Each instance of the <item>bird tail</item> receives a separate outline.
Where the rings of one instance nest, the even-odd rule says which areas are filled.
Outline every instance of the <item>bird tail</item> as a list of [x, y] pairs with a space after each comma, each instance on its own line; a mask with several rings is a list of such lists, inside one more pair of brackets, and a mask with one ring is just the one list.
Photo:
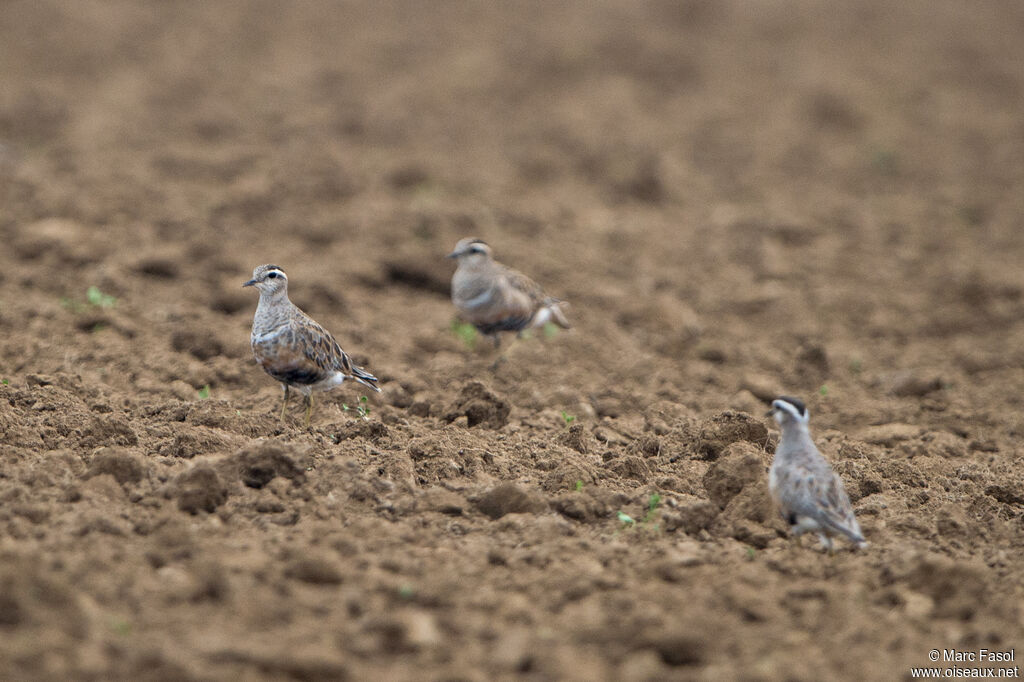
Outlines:
[[545, 300], [544, 317], [544, 323], [550, 321], [564, 329], [570, 329], [571, 325], [565, 313], [565, 308], [569, 307], [568, 302], [555, 298], [549, 298]]
[[381, 392], [381, 389], [377, 386], [378, 380], [377, 378], [362, 368], [352, 365], [352, 377], [359, 383], [370, 388], [376, 392]]

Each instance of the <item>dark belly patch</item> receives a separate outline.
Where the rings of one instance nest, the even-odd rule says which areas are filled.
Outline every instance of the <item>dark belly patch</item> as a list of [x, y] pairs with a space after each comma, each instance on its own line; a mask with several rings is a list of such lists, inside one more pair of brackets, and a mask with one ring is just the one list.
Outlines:
[[274, 378], [281, 382], [294, 385], [307, 385], [316, 383], [326, 377], [321, 370], [305, 367], [281, 369], [273, 368], [266, 371]]

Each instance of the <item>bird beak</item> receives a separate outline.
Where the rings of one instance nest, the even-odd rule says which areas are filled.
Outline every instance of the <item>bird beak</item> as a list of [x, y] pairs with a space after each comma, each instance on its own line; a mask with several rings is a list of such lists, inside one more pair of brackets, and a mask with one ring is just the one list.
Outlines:
[[451, 259], [457, 258], [461, 253], [457, 251], [454, 251], [454, 252], [447, 254], [446, 258]]
[[764, 415], [766, 417], [772, 417], [774, 412], [773, 408], [772, 410], [767, 411]]
[[254, 286], [258, 282], [254, 279], [250, 279], [250, 280], [246, 282], [241, 286], [245, 287]]

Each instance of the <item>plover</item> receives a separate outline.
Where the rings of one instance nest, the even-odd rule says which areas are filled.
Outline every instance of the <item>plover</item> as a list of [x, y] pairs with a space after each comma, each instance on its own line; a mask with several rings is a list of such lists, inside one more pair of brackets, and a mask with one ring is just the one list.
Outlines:
[[280, 266], [269, 264], [256, 267], [250, 280], [244, 283], [243, 287], [254, 286], [261, 292], [251, 332], [251, 346], [255, 358], [267, 373], [282, 384], [284, 391], [281, 416], [284, 420], [290, 387], [303, 394], [306, 409], [305, 426], [309, 426], [312, 409], [312, 392], [329, 390], [350, 378], [378, 392], [378, 379], [363, 369], [354, 365], [333, 336], [289, 300], [287, 275]]
[[814, 444], [808, 429], [809, 414], [803, 402], [795, 398], [782, 396], [773, 401], [770, 413], [780, 426], [782, 434], [769, 473], [769, 482], [771, 493], [793, 535], [798, 537], [809, 530], [817, 533], [823, 547], [832, 553], [834, 536], [843, 536], [859, 548], [867, 545], [853, 512], [849, 498], [840, 479]]
[[449, 257], [457, 260], [458, 265], [452, 279], [451, 298], [461, 317], [475, 326], [480, 333], [491, 338], [497, 347], [500, 343], [500, 332], [507, 331], [522, 332], [528, 328], [541, 327], [550, 321], [567, 330], [571, 326], [563, 311], [564, 301], [547, 295], [539, 285], [521, 273], [505, 266], [493, 259], [491, 248], [480, 239], [466, 238], [459, 241]]

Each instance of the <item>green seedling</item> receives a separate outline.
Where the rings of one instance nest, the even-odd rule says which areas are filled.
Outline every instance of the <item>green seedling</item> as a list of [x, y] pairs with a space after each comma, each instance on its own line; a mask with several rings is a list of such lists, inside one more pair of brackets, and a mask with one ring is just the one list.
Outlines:
[[624, 512], [621, 511], [617, 512], [617, 519], [622, 523], [624, 528], [629, 529], [642, 529], [656, 532], [660, 530], [660, 525], [656, 522], [658, 513], [658, 509], [663, 499], [659, 493], [655, 492], [648, 497], [647, 507], [643, 520], [637, 521]]
[[452, 331], [463, 343], [467, 348], [471, 350], [475, 347], [478, 337], [478, 333], [476, 329], [473, 325], [454, 318], [451, 327]]
[[828, 395], [828, 389], [827, 385], [822, 385], [819, 389], [819, 394], [824, 397]]
[[410, 600], [414, 597], [415, 593], [414, 589], [411, 585], [406, 583], [401, 585], [398, 591], [399, 597], [405, 600]]
[[578, 479], [575, 484], [575, 490], [578, 491], [582, 491], [584, 486], [584, 482], [582, 480]]
[[[370, 410], [368, 406], [368, 398], [365, 396], [360, 396], [359, 401], [360, 404], [356, 406], [355, 410], [359, 417], [365, 420], [369, 420]], [[343, 411], [347, 412], [352, 411], [352, 408], [347, 404], [343, 403], [342, 406]]]
[[647, 523], [651, 522], [655, 516], [662, 499], [659, 493], [655, 492], [650, 495], [648, 502], [648, 510], [643, 521]]
[[111, 308], [116, 305], [117, 299], [111, 295], [103, 293], [97, 286], [93, 285], [87, 289], [86, 295], [86, 299], [89, 304], [96, 307], [105, 308]]
[[752, 547], [746, 547], [746, 558], [751, 561], [755, 559], [756, 555], [756, 550]]
[[544, 338], [549, 339], [555, 337], [559, 332], [559, 326], [552, 322], [546, 322], [542, 328]]
[[0, 382], [3, 385], [9, 385], [9, 380], [5, 378], [1, 381]]
[[566, 411], [562, 410], [561, 412], [561, 416], [566, 426], [570, 425], [576, 420], [576, 416], [568, 414]]
[[210, 388], [208, 384], [198, 390], [198, 395], [199, 399], [206, 399], [210, 397]]

